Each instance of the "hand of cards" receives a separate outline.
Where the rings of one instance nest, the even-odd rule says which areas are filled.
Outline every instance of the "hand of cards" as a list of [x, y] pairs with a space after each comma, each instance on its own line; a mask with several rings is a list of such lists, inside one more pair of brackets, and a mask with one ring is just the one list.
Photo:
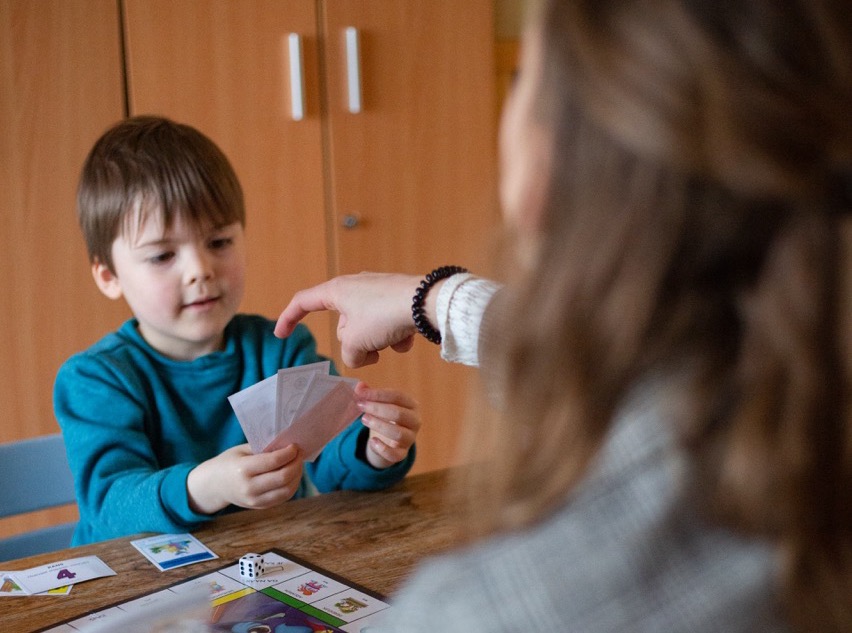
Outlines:
[[277, 374], [228, 397], [253, 452], [272, 451], [292, 443], [299, 445], [305, 454], [305, 461], [313, 461], [325, 445], [336, 435], [361, 414], [356, 404], [354, 389], [359, 380], [330, 375], [330, 361], [278, 370]]

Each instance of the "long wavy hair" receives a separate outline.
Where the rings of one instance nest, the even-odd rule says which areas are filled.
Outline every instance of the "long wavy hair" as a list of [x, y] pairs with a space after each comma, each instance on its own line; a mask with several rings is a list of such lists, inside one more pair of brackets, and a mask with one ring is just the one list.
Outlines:
[[852, 204], [852, 6], [839, 0], [546, 0], [535, 8], [531, 25], [544, 60], [536, 119], [554, 134], [554, 154], [537, 253], [532, 270], [510, 285], [511, 297], [498, 335], [486, 340], [486, 359], [495, 361], [503, 407], [497, 427], [489, 420], [493, 466], [480, 470], [477, 515], [490, 532], [527, 526], [561, 506], [596, 454], [629, 390], [648, 374], [690, 377], [681, 387], [684, 409], [676, 431], [696, 466], [696, 487], [717, 522], [776, 543], [783, 558], [784, 601], [790, 621], [801, 630], [852, 631], [852, 415], [850, 411], [850, 225]]

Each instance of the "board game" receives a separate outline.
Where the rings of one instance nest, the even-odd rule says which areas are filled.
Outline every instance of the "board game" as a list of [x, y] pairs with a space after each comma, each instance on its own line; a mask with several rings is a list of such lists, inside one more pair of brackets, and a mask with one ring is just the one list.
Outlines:
[[386, 598], [278, 549], [273, 549], [262, 554], [267, 571], [252, 580], [242, 575], [237, 561], [141, 597], [117, 604], [65, 623], [40, 630], [44, 633], [67, 633], [115, 630], [134, 631], [133, 623], [150, 622], [165, 619], [170, 606], [180, 602], [180, 596], [205, 596], [201, 618], [207, 620], [206, 625], [184, 630], [237, 633], [365, 633], [370, 625], [390, 606]]

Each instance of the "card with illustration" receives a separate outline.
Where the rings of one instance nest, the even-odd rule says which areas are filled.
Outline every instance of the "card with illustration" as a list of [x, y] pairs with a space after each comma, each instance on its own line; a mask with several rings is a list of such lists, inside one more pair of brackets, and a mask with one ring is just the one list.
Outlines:
[[19, 585], [14, 576], [14, 572], [0, 572], [0, 596], [23, 596], [30, 594]]
[[161, 590], [110, 606], [44, 630], [40, 633], [106, 633], [140, 631], [205, 631], [211, 633], [233, 633], [237, 631], [328, 633], [364, 633], [380, 623], [391, 607], [386, 597], [371, 591], [329, 571], [281, 550], [274, 549], [260, 553], [270, 570], [251, 580], [241, 574], [238, 561], [230, 561], [220, 568], [174, 584]]
[[203, 561], [218, 558], [218, 556], [192, 535], [188, 533], [184, 534], [163, 534], [131, 541], [132, 545], [159, 569], [163, 571]]
[[[7, 596], [17, 597], [31, 595], [16, 583], [14, 576], [14, 572], [8, 572], [0, 571], [0, 597]], [[64, 585], [47, 591], [34, 594], [36, 596], [65, 596], [69, 595], [74, 585]]]
[[41, 595], [68, 595], [71, 585], [101, 577], [117, 574], [97, 556], [86, 556], [77, 558], [64, 560], [24, 570], [12, 572], [0, 572], [0, 596]]
[[257, 453], [282, 448], [290, 444], [298, 444], [306, 456], [306, 461], [313, 461], [330, 440], [360, 415], [354, 391], [359, 380], [330, 375], [330, 361], [316, 363], [278, 370], [277, 374], [228, 397], [253, 452]]

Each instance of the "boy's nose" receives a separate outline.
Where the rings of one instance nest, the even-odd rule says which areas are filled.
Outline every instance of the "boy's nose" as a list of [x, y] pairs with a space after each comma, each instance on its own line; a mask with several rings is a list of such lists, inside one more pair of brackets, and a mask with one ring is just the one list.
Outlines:
[[196, 251], [188, 255], [188, 259], [185, 271], [185, 280], [187, 284], [192, 284], [208, 280], [213, 277], [212, 259], [203, 252]]

